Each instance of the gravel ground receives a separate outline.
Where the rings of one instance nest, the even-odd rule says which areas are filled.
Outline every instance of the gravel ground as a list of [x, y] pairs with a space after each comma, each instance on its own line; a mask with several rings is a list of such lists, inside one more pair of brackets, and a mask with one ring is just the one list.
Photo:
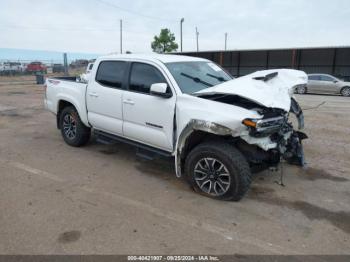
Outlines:
[[263, 172], [256, 177], [247, 196], [240, 202], [215, 201], [194, 193], [184, 181], [175, 177], [173, 164], [166, 160], [147, 161], [136, 157], [134, 147], [122, 144], [101, 145], [92, 140], [85, 148], [72, 148], [64, 143], [55, 125], [55, 117], [44, 109], [42, 87], [29, 84], [24, 85], [8, 84], [5, 80], [0, 87], [0, 254], [209, 254], [350, 254], [350, 166], [349, 162], [350, 144], [350, 98], [334, 96], [310, 95], [296, 96], [305, 111], [306, 132], [309, 136], [304, 145], [309, 168], [303, 170], [296, 167], [285, 165], [284, 188], [275, 183], [279, 178], [279, 172]]

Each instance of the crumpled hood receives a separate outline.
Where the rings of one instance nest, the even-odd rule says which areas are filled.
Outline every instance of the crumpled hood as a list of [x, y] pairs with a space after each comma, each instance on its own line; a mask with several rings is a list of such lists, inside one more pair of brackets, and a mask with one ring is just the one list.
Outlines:
[[[271, 69], [269, 70], [258, 71], [248, 75], [234, 79], [212, 87], [196, 92], [197, 95], [204, 94], [228, 94], [237, 95], [255, 102], [269, 108], [279, 108], [289, 112], [291, 104], [291, 99], [290, 99], [294, 92], [294, 87], [298, 85], [302, 85], [307, 83], [307, 76], [305, 72], [291, 69]], [[253, 79], [259, 77], [264, 77], [267, 75], [275, 72], [279, 73], [276, 76], [266, 81]]]

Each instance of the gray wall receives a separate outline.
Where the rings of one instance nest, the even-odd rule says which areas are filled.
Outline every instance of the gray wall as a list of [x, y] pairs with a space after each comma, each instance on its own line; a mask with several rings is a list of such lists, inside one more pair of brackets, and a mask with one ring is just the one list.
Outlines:
[[202, 52], [186, 52], [181, 54], [186, 55], [206, 58], [215, 62], [223, 67], [234, 76], [241, 76], [259, 70], [278, 68], [291, 68], [303, 70], [307, 73], [326, 73], [350, 80], [350, 48], [319, 48], [315, 49], [296, 49], [274, 50], [242, 51], [224, 51]]

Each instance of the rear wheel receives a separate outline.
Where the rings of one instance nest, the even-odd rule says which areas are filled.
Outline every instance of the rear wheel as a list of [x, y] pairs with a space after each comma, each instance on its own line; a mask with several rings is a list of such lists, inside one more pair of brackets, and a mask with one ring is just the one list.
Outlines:
[[343, 89], [342, 87], [341, 94], [342, 96], [349, 97], [350, 95], [350, 87], [344, 87]]
[[305, 86], [298, 86], [296, 90], [297, 93], [300, 94], [305, 94], [307, 91]]
[[217, 199], [238, 201], [243, 197], [248, 190], [251, 183], [251, 174], [249, 166], [245, 158], [238, 150], [228, 143], [222, 142], [205, 142], [194, 148], [187, 156], [185, 164], [185, 173], [188, 180], [195, 190], [196, 191], [206, 196]]
[[90, 135], [90, 128], [85, 126], [82, 122], [75, 108], [71, 106], [70, 106], [63, 109], [60, 115], [60, 123], [61, 133], [66, 143], [72, 146], [78, 147], [84, 145], [89, 141]]

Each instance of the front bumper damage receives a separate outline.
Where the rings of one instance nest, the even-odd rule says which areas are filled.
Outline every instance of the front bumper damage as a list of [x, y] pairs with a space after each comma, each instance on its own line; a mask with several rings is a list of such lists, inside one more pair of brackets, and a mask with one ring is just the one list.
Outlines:
[[272, 166], [276, 165], [280, 162], [281, 158], [287, 161], [288, 163], [300, 166], [304, 166], [306, 163], [302, 144], [302, 140], [308, 138], [307, 135], [299, 130], [304, 129], [304, 118], [303, 113], [298, 103], [292, 97], [290, 112], [296, 116], [298, 123], [298, 130], [294, 130], [292, 124], [288, 122], [288, 116], [278, 129], [271, 133], [265, 134], [257, 133], [252, 130], [248, 131], [241, 135], [241, 137], [244, 142], [238, 143], [238, 147], [248, 159], [247, 160], [253, 165], [259, 165], [263, 164], [267, 166]]
[[[293, 164], [301, 166], [305, 166], [306, 162], [305, 161], [304, 152], [302, 144], [302, 140], [309, 138], [306, 134], [300, 131], [293, 131], [293, 132], [290, 137], [286, 146], [286, 150], [284, 154], [284, 158], [291, 164]], [[291, 107], [290, 112], [294, 114], [296, 117], [298, 121], [298, 129], [300, 130], [304, 128], [304, 116], [301, 108], [294, 98], [291, 98]]]

